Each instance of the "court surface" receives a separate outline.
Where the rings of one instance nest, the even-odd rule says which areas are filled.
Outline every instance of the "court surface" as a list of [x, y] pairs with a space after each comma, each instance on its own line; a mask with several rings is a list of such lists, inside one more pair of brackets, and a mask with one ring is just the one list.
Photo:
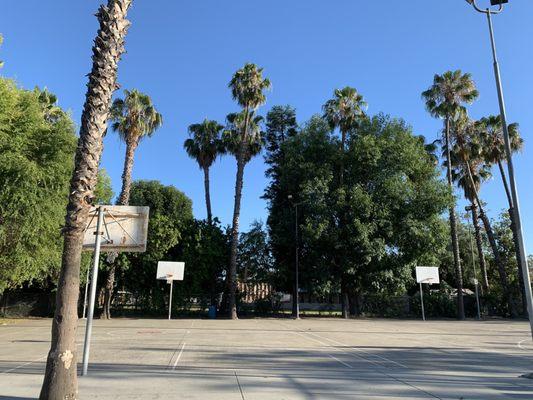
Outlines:
[[[180, 320], [117, 319], [109, 321], [95, 320], [89, 376], [80, 378], [80, 399], [200, 399], [204, 400], [351, 399], [533, 399], [533, 380], [518, 377], [533, 370], [533, 347], [527, 322], [491, 321], [484, 322], [380, 320], [303, 319], [299, 321], [283, 319], [201, 320]], [[23, 320], [11, 325], [0, 326], [0, 399], [36, 399], [41, 385], [49, 342], [51, 320]], [[78, 332], [78, 359], [81, 358], [84, 322], [80, 321]]]

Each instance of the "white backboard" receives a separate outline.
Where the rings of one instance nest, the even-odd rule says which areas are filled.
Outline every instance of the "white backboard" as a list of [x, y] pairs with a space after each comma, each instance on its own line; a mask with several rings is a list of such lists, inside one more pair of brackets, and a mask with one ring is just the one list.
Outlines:
[[170, 275], [172, 275], [172, 280], [184, 280], [184, 274], [185, 262], [179, 262], [159, 261], [157, 268], [156, 278], [160, 280], [168, 280]]
[[[148, 224], [149, 207], [125, 206], [112, 206], [102, 205], [104, 210], [102, 232], [101, 252], [142, 252], [146, 251]], [[86, 229], [84, 234], [83, 247], [83, 251], [90, 251], [94, 250], [96, 229], [98, 217], [98, 207], [93, 207], [90, 212]]]
[[416, 266], [416, 277], [417, 283], [423, 283], [436, 284], [440, 283], [438, 267], [434, 267]]

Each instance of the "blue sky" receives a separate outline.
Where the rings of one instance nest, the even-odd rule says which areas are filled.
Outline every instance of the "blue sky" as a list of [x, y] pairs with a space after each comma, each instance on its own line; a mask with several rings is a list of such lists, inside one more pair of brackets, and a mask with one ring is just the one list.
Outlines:
[[[290, 104], [296, 107], [300, 123], [317, 113], [336, 87], [355, 86], [369, 102], [369, 114], [381, 112], [405, 119], [419, 133], [432, 140], [437, 137], [441, 124], [426, 113], [420, 95], [431, 83], [434, 74], [450, 69], [461, 69], [472, 73], [482, 96], [469, 110], [474, 119], [498, 112], [485, 18], [472, 10], [463, 0], [430, 1], [426, 0], [391, 1], [315, 0], [205, 0], [201, 1], [135, 0], [130, 15], [132, 25], [126, 43], [127, 53], [120, 64], [119, 82], [123, 88], [136, 88], [150, 95], [166, 121], [153, 138], [143, 142], [137, 150], [134, 179], [156, 179], [175, 186], [192, 198], [196, 217], [205, 217], [202, 174], [181, 148], [189, 125], [206, 117], [223, 121], [226, 114], [238, 110], [226, 86], [233, 72], [248, 61], [259, 64], [273, 83], [267, 104], [259, 110], [264, 115], [272, 105]], [[4, 0], [0, 17], [0, 30], [5, 40], [0, 56], [5, 62], [1, 75], [14, 78], [23, 87], [45, 86], [58, 95], [61, 106], [71, 110], [75, 122], [79, 121], [85, 95], [86, 75], [90, 70], [91, 44], [97, 29], [97, 22], [94, 16], [100, 1], [32, 1]], [[533, 100], [533, 56], [531, 52], [533, 3], [528, 0], [512, 0], [505, 13], [494, 19], [510, 121], [519, 122], [526, 142], [524, 153], [515, 158], [528, 251], [533, 253], [533, 188], [529, 176], [533, 163]], [[235, 173], [235, 160], [227, 156], [217, 162], [212, 170], [212, 200], [214, 213], [227, 225], [231, 222]], [[262, 157], [257, 157], [246, 168], [241, 225], [244, 230], [255, 219], [266, 219], [265, 204], [260, 198], [266, 184]], [[112, 177], [115, 193], [120, 190], [120, 177], [125, 148], [111, 132], [106, 139], [102, 164]], [[499, 176], [482, 188], [482, 197], [493, 215], [506, 207]]]

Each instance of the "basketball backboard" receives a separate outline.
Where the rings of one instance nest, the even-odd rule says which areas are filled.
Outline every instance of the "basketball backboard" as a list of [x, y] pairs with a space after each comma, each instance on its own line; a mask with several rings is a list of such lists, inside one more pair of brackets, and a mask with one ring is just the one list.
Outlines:
[[159, 261], [158, 263], [156, 277], [159, 280], [183, 280], [184, 276], [184, 272], [185, 262], [179, 262]]
[[416, 277], [417, 283], [421, 283], [436, 284], [440, 283], [438, 267], [432, 267], [416, 266]]
[[102, 233], [101, 252], [142, 252], [146, 251], [148, 225], [149, 207], [125, 206], [109, 206], [103, 205], [91, 209], [89, 216], [87, 227], [84, 234], [83, 246], [83, 250], [88, 251], [94, 250], [98, 208], [103, 206], [103, 222]]

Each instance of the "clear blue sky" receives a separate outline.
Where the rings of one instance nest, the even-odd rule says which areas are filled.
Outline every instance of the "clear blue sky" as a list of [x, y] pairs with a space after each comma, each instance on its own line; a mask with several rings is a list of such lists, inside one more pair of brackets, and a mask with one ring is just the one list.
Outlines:
[[[419, 94], [431, 84], [434, 74], [458, 68], [472, 73], [482, 96], [470, 110], [475, 119], [498, 111], [485, 18], [470, 9], [464, 0], [408, 0], [404, 1], [378, 0], [291, 0], [176, 1], [172, 0], [135, 0], [130, 15], [132, 25], [127, 38], [127, 53], [120, 64], [119, 81], [123, 88], [136, 88], [149, 94], [165, 118], [165, 124], [154, 137], [142, 143], [136, 155], [134, 179], [156, 179], [174, 185], [193, 199], [195, 216], [205, 218], [202, 174], [181, 148], [189, 125], [206, 117], [223, 121], [226, 114], [238, 109], [226, 87], [232, 73], [248, 61], [259, 64], [274, 84], [267, 103], [259, 112], [264, 113], [275, 104], [290, 104], [296, 107], [300, 123], [321, 110], [321, 106], [331, 95], [334, 88], [352, 85], [366, 97], [371, 114], [382, 112], [403, 118], [414, 127], [415, 132], [434, 140], [442, 124], [426, 113]], [[79, 121], [85, 95], [86, 75], [90, 70], [91, 45], [97, 29], [97, 22], [94, 16], [100, 1], [35, 1], [3, 0], [0, 18], [0, 32], [6, 37], [0, 56], [6, 63], [1, 75], [15, 78], [23, 87], [45, 86], [58, 95], [61, 106], [71, 110], [75, 121]], [[531, 52], [533, 4], [531, 0], [512, 0], [505, 13], [494, 18], [508, 107], [509, 120], [519, 122], [526, 142], [525, 151], [515, 159], [528, 249], [533, 253], [533, 186], [529, 177], [533, 164], [533, 56]], [[212, 198], [214, 213], [226, 224], [231, 223], [235, 170], [235, 160], [227, 156], [216, 163], [212, 171]], [[266, 219], [265, 204], [260, 198], [266, 183], [262, 157], [258, 157], [246, 169], [241, 226], [245, 229], [253, 219]], [[106, 139], [102, 164], [111, 175], [115, 191], [119, 191], [124, 147], [111, 132]], [[482, 195], [493, 215], [506, 206], [499, 178], [496, 174], [494, 179], [482, 188]]]

